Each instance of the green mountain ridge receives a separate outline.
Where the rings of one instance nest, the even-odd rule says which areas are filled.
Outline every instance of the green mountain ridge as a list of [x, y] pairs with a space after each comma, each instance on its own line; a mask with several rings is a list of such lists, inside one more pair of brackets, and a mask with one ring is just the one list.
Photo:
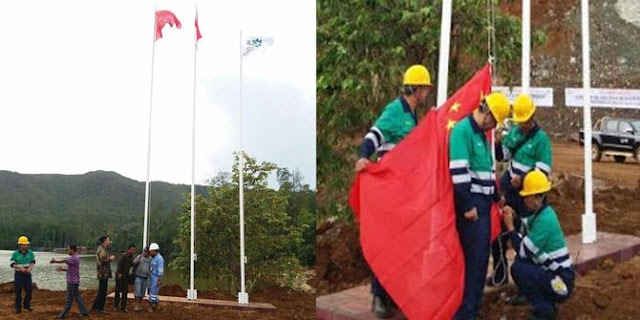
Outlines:
[[[141, 246], [144, 205], [145, 183], [128, 178], [111, 171], [94, 171], [78, 175], [46, 174], [24, 174], [0, 170], [0, 248], [7, 249], [15, 248], [16, 239], [21, 235], [28, 235], [33, 247], [63, 247], [72, 242], [80, 245], [95, 246], [98, 238], [101, 234], [108, 234], [115, 243], [115, 249], [119, 250], [131, 243]], [[190, 193], [190, 185], [174, 184], [153, 180], [150, 184], [150, 240], [164, 244], [166, 249], [172, 246], [171, 239], [178, 216], [182, 209], [181, 204], [187, 200]], [[208, 186], [196, 185], [196, 194], [208, 197]]]

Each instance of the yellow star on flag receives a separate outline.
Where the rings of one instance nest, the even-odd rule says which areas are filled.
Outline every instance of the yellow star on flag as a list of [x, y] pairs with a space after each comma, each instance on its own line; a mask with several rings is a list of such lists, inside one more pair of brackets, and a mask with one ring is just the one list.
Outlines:
[[451, 106], [450, 111], [451, 112], [457, 112], [461, 106], [462, 105], [458, 102], [456, 102]]
[[449, 130], [453, 128], [456, 123], [456, 121], [450, 119], [449, 118], [446, 126], [447, 130]]

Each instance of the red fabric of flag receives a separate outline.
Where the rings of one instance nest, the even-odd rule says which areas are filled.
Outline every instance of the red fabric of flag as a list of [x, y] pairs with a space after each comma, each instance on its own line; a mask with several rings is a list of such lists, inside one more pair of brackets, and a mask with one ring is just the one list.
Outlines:
[[195, 24], [196, 32], [196, 43], [202, 36], [200, 30], [199, 31], [198, 16], [196, 12]]
[[156, 11], [156, 35], [155, 40], [162, 39], [162, 30], [167, 23], [172, 27], [175, 25], [179, 30], [181, 28], [181, 24], [175, 15], [170, 11], [166, 10]]
[[462, 119], [478, 106], [482, 97], [490, 92], [491, 79], [489, 64], [478, 72], [439, 109], [432, 109], [413, 131], [378, 163], [371, 163], [357, 177], [350, 193], [349, 202], [360, 224], [361, 244], [365, 258], [385, 289], [409, 319], [451, 319], [461, 303], [464, 283], [464, 259], [455, 223], [454, 191], [449, 171], [448, 147], [450, 130], [456, 122]]

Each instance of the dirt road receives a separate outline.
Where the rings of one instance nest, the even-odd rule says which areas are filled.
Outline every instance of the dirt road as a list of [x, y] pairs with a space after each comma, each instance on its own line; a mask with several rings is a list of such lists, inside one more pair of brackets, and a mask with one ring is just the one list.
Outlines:
[[[594, 178], [601, 181], [596, 181], [596, 186], [600, 188], [604, 186], [603, 182], [610, 186], [616, 186], [628, 188], [637, 188], [640, 177], [640, 165], [634, 160], [629, 158], [623, 163], [616, 163], [612, 157], [602, 157], [602, 161], [593, 163], [593, 174]], [[584, 148], [577, 143], [568, 143], [556, 143], [552, 145], [553, 155], [553, 170], [557, 173], [564, 173], [582, 176], [584, 175], [584, 162], [583, 158]]]

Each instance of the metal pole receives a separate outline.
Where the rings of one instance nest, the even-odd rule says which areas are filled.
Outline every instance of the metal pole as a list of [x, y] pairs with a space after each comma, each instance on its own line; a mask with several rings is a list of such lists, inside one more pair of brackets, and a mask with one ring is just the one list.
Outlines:
[[523, 0], [522, 7], [522, 58], [522, 93], [529, 93], [530, 85], [530, 65], [531, 27], [531, 0]]
[[446, 102], [447, 98], [448, 72], [450, 42], [451, 22], [452, 0], [444, 0], [442, 7], [441, 32], [440, 37], [440, 50], [438, 76], [438, 89], [436, 106], [439, 107]]
[[[191, 195], [191, 219], [190, 252], [190, 288], [187, 295], [188, 300], [197, 300], [197, 293], [194, 287], [194, 270], [196, 257], [195, 250], [195, 195], [196, 197], [195, 189], [195, 146], [196, 132], [195, 128], [196, 124], [196, 83], [197, 61], [198, 41], [196, 32], [194, 32], [194, 57], [193, 100], [192, 125], [192, 164]], [[197, 18], [197, 6], [196, 8], [196, 20]]]
[[150, 100], [149, 113], [148, 137], [147, 168], [146, 172], [145, 195], [144, 219], [143, 228], [143, 248], [147, 246], [148, 240], [149, 211], [149, 193], [150, 164], [151, 142], [152, 107], [153, 93], [153, 81], [154, 65], [156, 33], [156, 16], [157, 12], [154, 8], [153, 38], [151, 72]]
[[582, 242], [586, 244], [595, 242], [597, 238], [596, 227], [596, 217], [593, 211], [592, 168], [592, 160], [591, 156], [592, 140], [591, 106], [590, 95], [590, 45], [589, 22], [589, 0], [581, 0], [582, 44], [583, 80], [583, 88], [584, 108], [583, 112], [584, 132], [584, 146], [585, 190], [585, 212], [582, 216]]
[[238, 302], [241, 304], [248, 304], [248, 295], [245, 289], [245, 265], [246, 261], [244, 239], [244, 195], [243, 188], [244, 190], [243, 179], [243, 146], [242, 121], [243, 93], [243, 54], [242, 50], [243, 46], [242, 39], [242, 30], [240, 30], [240, 143], [239, 166], [239, 196], [240, 218], [240, 258], [241, 280], [241, 291], [238, 295]]

